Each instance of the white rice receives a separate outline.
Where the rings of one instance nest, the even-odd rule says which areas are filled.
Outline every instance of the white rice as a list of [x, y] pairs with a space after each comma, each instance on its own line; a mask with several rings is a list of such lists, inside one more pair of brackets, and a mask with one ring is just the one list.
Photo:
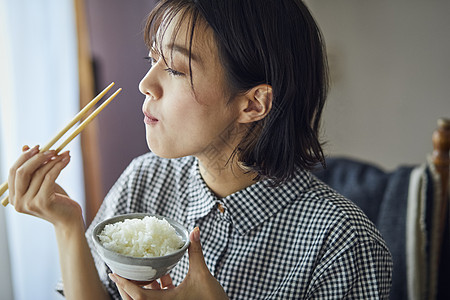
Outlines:
[[101, 243], [106, 248], [124, 255], [136, 257], [155, 257], [167, 255], [174, 252], [182, 247], [184, 243], [173, 227], [164, 219], [160, 219], [147, 216], [142, 219], [126, 219], [123, 221], [112, 224], [106, 225], [102, 231], [98, 236]]

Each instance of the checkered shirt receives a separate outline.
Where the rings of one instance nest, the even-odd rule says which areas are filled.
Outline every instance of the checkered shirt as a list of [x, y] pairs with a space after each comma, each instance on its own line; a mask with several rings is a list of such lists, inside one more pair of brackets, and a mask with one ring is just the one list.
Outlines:
[[[110, 271], [96, 254], [90, 237], [94, 226], [102, 220], [120, 214], [139, 212], [155, 213], [175, 219], [190, 229], [200, 226], [201, 240], [206, 263], [212, 275], [220, 282], [230, 299], [387, 299], [390, 291], [392, 266], [391, 255], [385, 243], [377, 230], [360, 209], [351, 202], [332, 190], [307, 171], [298, 171], [292, 181], [273, 188], [268, 181], [260, 181], [245, 189], [221, 199], [215, 196], [206, 185], [200, 174], [198, 160], [193, 157], [169, 160], [160, 158], [153, 154], [149, 153], [135, 159], [121, 176], [106, 197], [95, 219], [86, 233], [101, 279], [113, 299], [121, 299], [118, 291], [106, 274]], [[188, 268], [188, 258], [187, 253], [171, 273], [174, 284], [179, 284], [186, 275]]]

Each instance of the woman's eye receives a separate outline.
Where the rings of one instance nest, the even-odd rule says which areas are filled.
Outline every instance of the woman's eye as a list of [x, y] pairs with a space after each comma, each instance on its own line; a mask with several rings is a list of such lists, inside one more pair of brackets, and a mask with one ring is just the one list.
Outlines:
[[[184, 76], [185, 74], [181, 72], [176, 70], [169, 67], [168, 67], [164, 69], [169, 75], [174, 76]], [[143, 58], [148, 61], [152, 68], [158, 61], [158, 60], [151, 56], [148, 56]]]
[[163, 69], [171, 75], [174, 76], [181, 76], [185, 75], [184, 73], [180, 72], [169, 67], [165, 69]]
[[150, 56], [145, 57], [143, 58], [148, 61], [150, 64], [152, 66], [157, 63], [157, 60]]

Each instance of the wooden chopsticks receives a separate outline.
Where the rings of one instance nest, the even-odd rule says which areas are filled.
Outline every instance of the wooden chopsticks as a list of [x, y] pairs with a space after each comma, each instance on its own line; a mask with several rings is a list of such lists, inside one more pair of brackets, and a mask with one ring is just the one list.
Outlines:
[[[87, 113], [111, 88], [115, 84], [113, 82], [108, 86], [100, 93], [79, 112], [58, 134], [39, 151], [44, 152], [49, 150], [55, 143]], [[116, 92], [115, 92], [87, 117], [67, 138], [56, 150], [56, 155], [81, 132], [122, 90], [120, 87]], [[4, 194], [8, 189], [8, 182], [4, 182], [0, 187], [0, 196]], [[7, 206], [9, 202], [8, 196], [1, 201], [3, 206]]]

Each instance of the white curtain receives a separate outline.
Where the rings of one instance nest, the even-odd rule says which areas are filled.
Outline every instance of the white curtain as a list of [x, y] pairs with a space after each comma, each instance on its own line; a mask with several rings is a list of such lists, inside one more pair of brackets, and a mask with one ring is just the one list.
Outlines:
[[[20, 154], [23, 145], [45, 145], [79, 110], [77, 47], [75, 17], [73, 0], [0, 0], [0, 182], [4, 182], [7, 178], [9, 168]], [[53, 290], [60, 277], [59, 259], [52, 225], [47, 222], [30, 216], [19, 214], [10, 205], [4, 209], [1, 205], [0, 222], [0, 282], [0, 298], [20, 300], [41, 299], [49, 300], [62, 298]], [[71, 151], [72, 161], [63, 172], [58, 181], [66, 190], [72, 198], [84, 204], [84, 194], [82, 168], [79, 140], [75, 139], [67, 148]]]

